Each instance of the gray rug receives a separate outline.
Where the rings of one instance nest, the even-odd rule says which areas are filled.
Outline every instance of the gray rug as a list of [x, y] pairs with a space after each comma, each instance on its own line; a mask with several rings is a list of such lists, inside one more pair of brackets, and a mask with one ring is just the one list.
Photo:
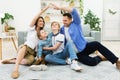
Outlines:
[[[72, 70], [71, 70], [69, 65], [62, 66], [58, 65], [48, 65], [48, 70], [46, 71], [32, 71], [28, 69], [28, 66], [24, 66], [20, 65], [20, 77], [17, 79], [15, 80], [120, 80], [120, 71], [117, 70], [115, 65], [112, 65], [110, 62], [106, 61], [104, 62], [102, 62], [96, 66], [92, 67], [91, 66], [87, 66], [83, 64], [80, 63], [79, 65], [81, 65], [83, 69], [83, 71], [81, 72], [76, 72]], [[0, 64], [0, 80], [13, 80], [10, 75], [11, 75], [12, 69], [13, 71], [14, 64]]]

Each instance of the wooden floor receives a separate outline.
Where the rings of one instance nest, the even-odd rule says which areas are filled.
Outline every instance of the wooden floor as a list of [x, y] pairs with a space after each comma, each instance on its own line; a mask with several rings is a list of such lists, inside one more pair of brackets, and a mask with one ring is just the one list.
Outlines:
[[[2, 49], [2, 59], [11, 58], [16, 57], [17, 53], [17, 52], [14, 47], [12, 41], [9, 39], [5, 39], [3, 40]], [[120, 57], [120, 41], [102, 41], [102, 44], [111, 50], [116, 56]], [[16, 39], [16, 43], [17, 45], [17, 41]]]

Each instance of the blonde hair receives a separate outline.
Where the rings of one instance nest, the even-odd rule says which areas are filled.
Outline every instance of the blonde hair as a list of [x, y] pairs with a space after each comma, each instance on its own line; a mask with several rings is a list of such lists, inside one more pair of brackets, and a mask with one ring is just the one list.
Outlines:
[[59, 22], [55, 21], [54, 20], [51, 24], [51, 28], [53, 24], [56, 23], [57, 23], [59, 28], [60, 30], [60, 26]]

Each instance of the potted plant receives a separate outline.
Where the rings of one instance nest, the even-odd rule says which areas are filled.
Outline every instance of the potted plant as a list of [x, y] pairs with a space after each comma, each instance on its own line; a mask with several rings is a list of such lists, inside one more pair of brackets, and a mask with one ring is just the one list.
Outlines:
[[8, 28], [10, 25], [8, 23], [10, 19], [14, 20], [14, 19], [13, 15], [9, 14], [10, 13], [5, 13], [3, 18], [1, 18], [1, 24], [5, 24], [5, 32], [8, 32]]
[[91, 29], [91, 30], [100, 31], [101, 30], [100, 26], [101, 20], [100, 22], [100, 18], [99, 18], [95, 15], [93, 13], [90, 9], [87, 14], [84, 16], [83, 15], [84, 19], [84, 24], [89, 24]]
[[14, 32], [15, 28], [14, 27], [10, 26], [9, 25], [8, 30], [13, 30]]
[[15, 33], [15, 28], [11, 26], [8, 27], [9, 35], [13, 36]]

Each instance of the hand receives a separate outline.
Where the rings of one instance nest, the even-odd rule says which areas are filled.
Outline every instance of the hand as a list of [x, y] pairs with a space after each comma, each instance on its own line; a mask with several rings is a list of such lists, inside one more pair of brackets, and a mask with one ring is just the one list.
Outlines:
[[47, 48], [45, 47], [41, 48], [44, 50]]
[[41, 60], [41, 57], [37, 57], [37, 60]]
[[48, 6], [49, 8], [53, 8], [53, 7], [50, 2]]
[[62, 9], [60, 7], [52, 3], [50, 3], [54, 9], [58, 10]]

